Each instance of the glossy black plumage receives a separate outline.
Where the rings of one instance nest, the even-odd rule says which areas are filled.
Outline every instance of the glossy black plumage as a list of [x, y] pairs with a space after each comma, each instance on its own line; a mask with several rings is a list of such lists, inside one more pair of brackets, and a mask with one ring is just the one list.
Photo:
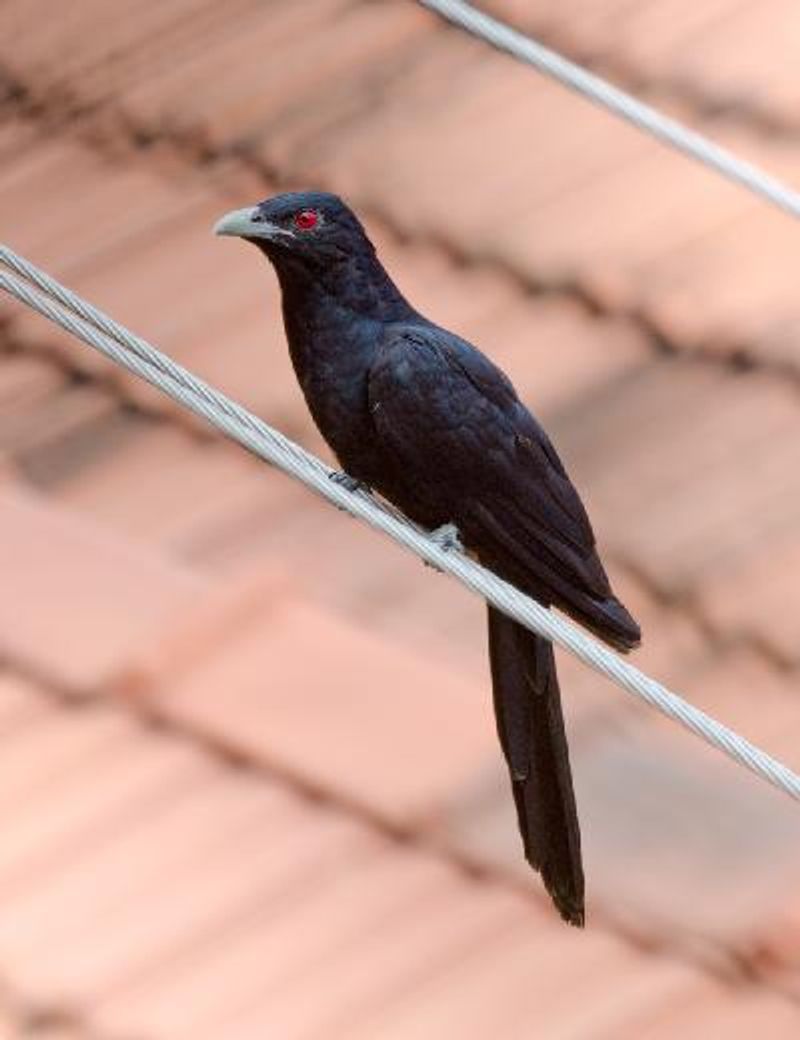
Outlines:
[[[454, 522], [465, 546], [487, 565], [544, 604], [557, 606], [616, 648], [625, 650], [639, 643], [639, 627], [611, 591], [584, 508], [546, 434], [518, 398], [506, 375], [468, 342], [430, 322], [412, 308], [385, 272], [359, 222], [337, 197], [321, 193], [299, 193], [269, 199], [252, 212], [252, 233], [237, 223], [235, 233], [255, 242], [275, 266], [282, 290], [284, 321], [295, 371], [315, 421], [348, 474], [381, 493], [416, 521], [432, 529]], [[490, 608], [489, 651], [498, 734], [508, 764], [525, 855], [541, 875], [562, 917], [574, 924], [584, 923], [584, 892], [579, 830], [553, 653], [551, 645]], [[302, 229], [295, 218], [300, 211], [314, 214], [314, 227]], [[531, 364], [535, 364], [537, 345], [531, 344]]]

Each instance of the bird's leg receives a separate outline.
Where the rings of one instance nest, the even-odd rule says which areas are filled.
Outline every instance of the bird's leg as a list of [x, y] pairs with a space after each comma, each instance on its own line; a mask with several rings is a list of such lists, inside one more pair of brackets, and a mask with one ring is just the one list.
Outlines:
[[334, 471], [329, 474], [329, 477], [333, 482], [342, 486], [347, 490], [353, 492], [358, 491], [362, 491], [368, 494], [371, 494], [371, 488], [365, 482], [353, 477], [343, 470], [341, 471]]
[[460, 533], [457, 527], [454, 523], [450, 522], [442, 525], [429, 533], [430, 539], [438, 545], [444, 552], [455, 551], [459, 551], [463, 552], [464, 548], [460, 537]]

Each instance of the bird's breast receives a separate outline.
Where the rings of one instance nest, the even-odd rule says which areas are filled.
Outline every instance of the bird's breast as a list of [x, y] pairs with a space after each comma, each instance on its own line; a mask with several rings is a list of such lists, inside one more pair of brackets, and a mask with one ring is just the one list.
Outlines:
[[356, 321], [329, 308], [324, 320], [287, 324], [287, 332], [293, 364], [308, 407], [318, 429], [345, 469], [359, 479], [372, 483], [377, 462], [374, 458], [374, 428], [368, 405], [368, 379], [370, 367], [376, 349], [377, 335], [370, 323]]

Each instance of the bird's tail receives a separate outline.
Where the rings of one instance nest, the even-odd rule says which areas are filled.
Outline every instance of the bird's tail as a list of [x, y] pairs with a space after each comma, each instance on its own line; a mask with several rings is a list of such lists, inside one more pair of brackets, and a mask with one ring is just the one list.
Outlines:
[[584, 880], [581, 856], [579, 826], [553, 649], [549, 641], [537, 636], [490, 606], [488, 615], [489, 651], [498, 735], [508, 764], [526, 859], [542, 876], [545, 886], [562, 917], [573, 925], [582, 926], [584, 922]]

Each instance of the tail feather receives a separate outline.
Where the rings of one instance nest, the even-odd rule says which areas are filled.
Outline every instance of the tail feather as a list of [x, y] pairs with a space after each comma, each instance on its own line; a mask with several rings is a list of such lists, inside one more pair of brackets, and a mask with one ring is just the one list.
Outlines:
[[542, 876], [546, 888], [563, 918], [573, 925], [582, 926], [584, 922], [584, 880], [581, 856], [579, 827], [552, 644], [489, 607], [489, 649], [494, 701], [499, 739], [508, 764], [520, 830], [527, 860]]

